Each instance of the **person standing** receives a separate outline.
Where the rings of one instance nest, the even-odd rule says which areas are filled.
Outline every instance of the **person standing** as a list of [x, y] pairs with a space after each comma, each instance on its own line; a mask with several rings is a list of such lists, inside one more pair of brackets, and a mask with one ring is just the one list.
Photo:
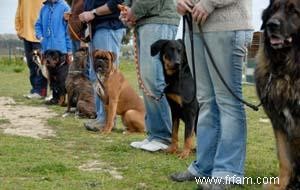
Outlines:
[[[91, 37], [90, 49], [93, 50], [97, 49], [101, 49], [114, 52], [117, 56], [117, 60], [114, 64], [118, 67], [119, 62], [118, 59], [120, 54], [121, 42], [123, 36], [125, 32], [124, 25], [119, 19], [120, 12], [117, 7], [118, 4], [122, 4], [124, 0], [85, 0], [85, 11], [79, 15], [79, 19], [83, 22], [90, 22], [92, 30]], [[95, 94], [97, 117], [95, 120], [91, 120], [84, 123], [85, 129], [93, 131], [98, 131], [105, 126], [105, 119], [106, 115], [103, 104], [101, 100], [95, 92]], [[90, 80], [94, 83], [97, 81], [95, 72], [91, 64], [89, 67], [89, 76]]]
[[46, 104], [51, 105], [58, 104], [60, 96], [66, 93], [64, 87], [59, 86], [55, 81], [57, 77], [52, 78], [50, 73], [55, 73], [61, 76], [63, 82], [66, 78], [66, 74], [68, 71], [68, 67], [72, 60], [72, 42], [69, 35], [67, 27], [67, 22], [64, 17], [64, 13], [69, 12], [70, 8], [68, 4], [63, 0], [47, 0], [43, 3], [44, 5], [41, 9], [38, 19], [35, 24], [36, 38], [40, 40], [42, 48], [42, 53], [48, 50], [57, 50], [65, 57], [65, 61], [58, 66], [49, 70], [50, 74], [50, 85], [52, 92], [53, 98], [46, 102]]
[[[243, 104], [230, 94], [221, 81], [214, 68], [201, 39], [201, 35], [205, 38], [214, 61], [228, 85], [238, 97], [242, 98], [242, 67], [246, 54], [248, 45], [250, 45], [252, 37], [251, 10], [252, 3], [248, 0], [179, 0], [177, 6], [177, 11], [182, 15], [191, 13], [193, 20], [193, 25], [194, 31], [193, 36], [194, 40], [195, 62], [197, 90], [197, 97], [200, 107], [198, 118], [197, 131], [197, 145], [196, 160], [188, 167], [187, 171], [170, 175], [173, 181], [195, 181], [195, 177], [207, 177], [218, 178], [220, 183], [205, 184], [200, 184], [200, 189], [216, 189], [221, 190], [233, 188], [244, 175], [244, 169], [246, 150], [246, 117]], [[191, 64], [191, 48], [188, 34], [186, 34], [185, 39], [189, 64]], [[199, 33], [199, 26], [201, 26], [203, 33]]]
[[24, 97], [31, 99], [38, 99], [46, 97], [47, 93], [47, 81], [39, 71], [37, 64], [33, 62], [32, 58], [32, 54], [33, 50], [38, 49], [42, 49], [39, 40], [35, 36], [34, 26], [39, 14], [40, 10], [42, 6], [43, 0], [18, 0], [18, 5], [15, 17], [15, 26], [16, 32], [19, 38], [23, 40], [24, 45], [24, 49], [27, 62], [27, 65], [29, 69], [29, 78], [31, 86], [30, 93]]
[[[151, 57], [150, 52], [151, 45], [158, 40], [163, 39], [174, 39], [176, 35], [179, 22], [179, 16], [176, 12], [176, 5], [174, 0], [137, 0], [135, 1], [128, 1], [127, 4], [132, 8], [128, 8], [127, 13], [121, 14], [121, 20], [128, 25], [135, 25], [137, 36], [138, 61], [140, 65], [140, 69], [142, 80], [144, 81], [146, 88], [150, 90], [156, 97], [160, 97], [162, 94], [166, 85], [164, 78], [162, 65], [159, 56]], [[145, 140], [131, 143], [132, 147], [150, 151], [156, 151], [166, 149], [171, 142], [172, 125], [170, 108], [165, 96], [164, 96], [158, 101], [144, 94], [144, 101], [146, 109], [146, 116], [145, 120], [148, 137]]]

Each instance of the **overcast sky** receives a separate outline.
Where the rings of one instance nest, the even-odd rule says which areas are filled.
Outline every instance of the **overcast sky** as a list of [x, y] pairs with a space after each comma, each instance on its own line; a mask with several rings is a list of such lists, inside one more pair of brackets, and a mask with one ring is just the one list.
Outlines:
[[[18, 0], [0, 0], [1, 4], [0, 9], [0, 34], [7, 33], [15, 33], [14, 24], [14, 18], [16, 10]], [[253, 2], [253, 24], [255, 28], [255, 30], [258, 30], [260, 26], [260, 19], [262, 10], [266, 7], [269, 2], [269, 0], [252, 0]]]

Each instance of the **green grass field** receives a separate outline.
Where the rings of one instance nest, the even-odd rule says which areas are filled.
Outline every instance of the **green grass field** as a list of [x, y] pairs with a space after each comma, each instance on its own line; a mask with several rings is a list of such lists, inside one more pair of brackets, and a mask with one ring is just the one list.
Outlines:
[[[4, 115], [0, 115], [0, 189], [9, 190], [85, 190], [89, 189], [118, 190], [175, 190], [196, 189], [196, 182], [177, 183], [170, 181], [168, 176], [172, 173], [185, 170], [194, 158], [194, 154], [186, 160], [180, 160], [174, 155], [168, 155], [162, 152], [152, 153], [134, 149], [129, 146], [130, 142], [144, 139], [146, 135], [127, 135], [122, 133], [120, 120], [118, 119], [118, 129], [109, 135], [104, 135], [84, 130], [83, 121], [73, 117], [61, 118], [65, 108], [55, 106], [49, 108], [59, 114], [59, 116], [49, 119], [48, 123], [56, 132], [56, 137], [43, 139], [6, 135], [1, 132], [1, 126], [14, 121], [7, 121]], [[254, 181], [259, 177], [276, 176], [278, 167], [273, 132], [269, 123], [261, 122], [261, 119], [267, 119], [263, 111], [255, 112], [247, 108], [248, 137], [247, 145], [246, 176], [252, 177]], [[0, 96], [14, 97], [18, 105], [44, 106], [42, 102], [23, 99], [23, 94], [28, 93], [29, 86], [28, 75], [28, 69], [24, 63], [8, 63], [2, 60], [0, 64]], [[134, 65], [122, 60], [121, 69], [137, 91], [136, 77]], [[246, 100], [257, 103], [254, 86], [244, 86], [244, 93]], [[97, 171], [81, 171], [79, 166], [96, 160], [101, 169]], [[261, 189], [261, 185], [245, 185], [242, 189], [254, 190]], [[124, 179], [116, 179], [110, 171], [118, 171]], [[181, 126], [181, 137], [183, 135]]]

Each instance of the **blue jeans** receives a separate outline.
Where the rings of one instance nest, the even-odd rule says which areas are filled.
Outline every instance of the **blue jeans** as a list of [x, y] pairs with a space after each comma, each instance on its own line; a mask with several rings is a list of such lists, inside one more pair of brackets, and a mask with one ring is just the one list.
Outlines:
[[[194, 34], [196, 80], [197, 84], [197, 97], [200, 107], [197, 126], [197, 155], [196, 160], [189, 166], [188, 170], [195, 176], [215, 177], [223, 178], [231, 176], [242, 177], [244, 174], [244, 167], [246, 151], [246, 118], [243, 104], [232, 96], [221, 81], [214, 68], [201, 41], [199, 33]], [[252, 31], [229, 31], [227, 32], [209, 32], [204, 35], [216, 64], [218, 68], [221, 72], [223, 77], [235, 94], [242, 98], [242, 67], [247, 51], [247, 47], [250, 43], [252, 38]], [[191, 59], [190, 42], [187, 34], [185, 38], [188, 58], [191, 69]]]
[[[125, 31], [124, 29], [113, 30], [111, 29], [98, 29], [93, 36], [92, 43], [93, 50], [98, 49], [102, 49], [114, 52], [117, 56], [117, 60], [114, 64], [119, 64], [118, 58], [120, 53], [121, 41]], [[101, 123], [105, 123], [105, 119], [106, 115], [104, 108], [104, 106], [101, 100], [95, 92], [95, 101], [96, 105], [97, 117], [96, 119]], [[96, 82], [96, 75], [95, 73], [92, 65], [90, 65], [89, 68], [89, 77], [92, 82]]]
[[34, 49], [41, 49], [41, 47], [40, 43], [35, 42], [31, 42], [24, 39], [24, 47], [26, 59], [30, 74], [29, 78], [30, 80], [31, 88], [30, 93], [36, 93], [42, 96], [46, 96], [47, 94], [47, 81], [39, 71], [38, 73], [38, 66], [33, 62], [32, 57], [32, 53]]
[[[162, 94], [165, 87], [166, 86], [164, 78], [162, 64], [160, 60], [158, 55], [151, 57], [150, 52], [150, 46], [155, 42], [160, 39], [174, 39], [177, 31], [177, 26], [170, 25], [164, 24], [146, 24], [138, 28], [138, 39], [139, 61], [142, 79], [145, 84], [146, 88], [150, 90], [154, 95], [158, 97]], [[169, 105], [164, 95], [161, 100], [157, 101], [148, 96], [144, 94], [144, 101], [146, 109], [146, 116], [145, 120], [148, 137], [150, 141], [154, 139], [166, 143], [170, 143], [171, 139], [171, 133], [172, 129], [171, 120], [171, 114]]]

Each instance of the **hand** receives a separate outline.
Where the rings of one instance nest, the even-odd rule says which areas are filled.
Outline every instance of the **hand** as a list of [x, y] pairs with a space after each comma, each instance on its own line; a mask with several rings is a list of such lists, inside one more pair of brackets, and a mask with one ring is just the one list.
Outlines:
[[132, 8], [126, 8], [126, 10], [122, 11], [121, 11], [119, 19], [126, 25], [130, 27], [134, 25], [135, 25], [136, 21], [135, 15], [134, 14], [132, 10], [130, 9]]
[[95, 15], [91, 12], [93, 11], [84, 11], [86, 12], [82, 12], [79, 16], [79, 20], [83, 22], [89, 22], [95, 18]]
[[181, 15], [185, 15], [189, 12], [192, 13], [192, 9], [194, 6], [193, 2], [191, 1], [193, 0], [177, 0], [177, 12]]
[[199, 24], [203, 25], [205, 22], [209, 14], [208, 13], [202, 6], [200, 2], [199, 2], [193, 7], [192, 12], [192, 16], [194, 21]]

